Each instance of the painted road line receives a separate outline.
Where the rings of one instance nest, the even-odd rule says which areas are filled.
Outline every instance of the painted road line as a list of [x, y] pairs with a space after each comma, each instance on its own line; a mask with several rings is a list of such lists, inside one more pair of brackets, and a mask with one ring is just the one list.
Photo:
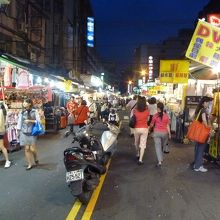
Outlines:
[[107, 174], [107, 172], [111, 162], [111, 159], [106, 166], [107, 170], [106, 168], [106, 172], [105, 174], [101, 176], [99, 185], [97, 187], [93, 193], [91, 198], [89, 202], [83, 215], [81, 220], [89, 220], [91, 217], [96, 204], [98, 198], [104, 182], [105, 178]]
[[77, 199], [72, 208], [66, 219], [67, 220], [74, 220], [78, 213], [82, 205], [82, 203]]

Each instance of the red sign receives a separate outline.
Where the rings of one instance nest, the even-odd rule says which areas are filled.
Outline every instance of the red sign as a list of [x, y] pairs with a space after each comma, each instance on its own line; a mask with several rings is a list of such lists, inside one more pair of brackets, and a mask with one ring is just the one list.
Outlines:
[[208, 22], [215, 26], [220, 27], [220, 14], [209, 14], [208, 17]]

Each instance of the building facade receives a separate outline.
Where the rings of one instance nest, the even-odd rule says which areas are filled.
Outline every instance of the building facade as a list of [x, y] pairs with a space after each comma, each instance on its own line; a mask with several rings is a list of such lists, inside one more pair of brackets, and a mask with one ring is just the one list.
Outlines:
[[138, 79], [142, 79], [143, 83], [147, 82], [151, 82], [155, 80], [159, 75], [159, 72], [160, 60], [167, 59], [165, 60], [178, 59], [184, 59], [185, 57], [185, 53], [192, 36], [193, 30], [189, 29], [183, 29], [178, 32], [178, 35], [175, 37], [171, 37], [165, 40], [160, 44], [148, 44], [142, 45], [135, 50], [134, 59], [133, 73], [134, 77], [134, 81], [138, 81]]
[[[61, 75], [73, 79], [80, 79], [80, 74], [92, 74], [99, 75], [103, 70], [102, 66], [96, 51], [95, 42], [95, 20], [90, 1], [88, 0], [26, 0], [11, 0], [9, 4], [1, 5], [0, 8], [0, 52], [21, 59], [25, 62], [41, 68], [51, 74], [56, 75]], [[93, 36], [88, 36], [88, 29], [90, 32], [93, 27]], [[94, 23], [92, 25], [88, 18], [93, 19]], [[90, 40], [88, 44], [88, 39]]]

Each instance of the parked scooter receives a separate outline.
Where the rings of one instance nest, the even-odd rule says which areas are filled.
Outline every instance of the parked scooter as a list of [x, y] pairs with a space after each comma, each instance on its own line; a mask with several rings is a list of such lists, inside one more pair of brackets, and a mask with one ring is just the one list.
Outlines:
[[64, 151], [64, 163], [67, 171], [66, 174], [66, 181], [71, 190], [71, 193], [75, 196], [84, 204], [88, 203], [92, 193], [99, 183], [99, 177], [106, 172], [106, 166], [111, 156], [114, 152], [116, 147], [117, 141], [117, 137], [119, 132], [119, 128], [113, 125], [107, 124], [109, 129], [109, 130], [103, 132], [101, 138], [101, 142], [97, 137], [88, 134], [88, 126], [85, 126], [77, 131], [77, 132], [74, 136], [73, 142], [73, 146], [69, 148]]

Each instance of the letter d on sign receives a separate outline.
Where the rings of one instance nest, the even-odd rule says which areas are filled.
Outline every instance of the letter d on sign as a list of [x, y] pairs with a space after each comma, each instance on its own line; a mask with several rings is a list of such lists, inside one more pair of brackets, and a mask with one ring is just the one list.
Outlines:
[[197, 35], [204, 37], [208, 37], [210, 35], [210, 31], [209, 28], [203, 25], [200, 25], [198, 29]]

